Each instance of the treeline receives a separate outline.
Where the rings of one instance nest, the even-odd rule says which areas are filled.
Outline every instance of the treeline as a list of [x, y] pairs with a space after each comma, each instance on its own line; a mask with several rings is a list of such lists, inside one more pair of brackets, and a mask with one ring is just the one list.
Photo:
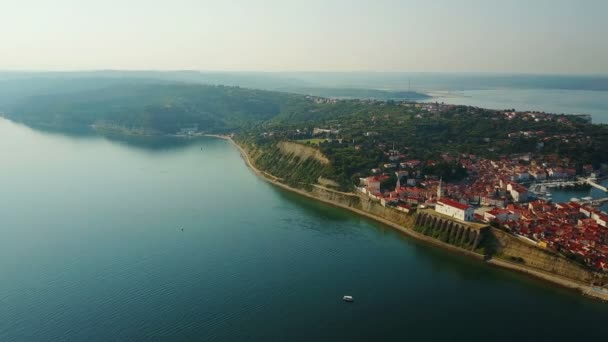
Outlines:
[[200, 130], [210, 132], [223, 132], [248, 129], [277, 116], [288, 109], [284, 107], [294, 107], [299, 102], [306, 102], [304, 97], [282, 93], [223, 86], [213, 86], [182, 84], [119, 84], [115, 86], [76, 92], [28, 96], [12, 104], [6, 114], [12, 118], [27, 123], [59, 127], [88, 126], [99, 122], [131, 128], [144, 128], [164, 133], [176, 133], [182, 128], [198, 126]]

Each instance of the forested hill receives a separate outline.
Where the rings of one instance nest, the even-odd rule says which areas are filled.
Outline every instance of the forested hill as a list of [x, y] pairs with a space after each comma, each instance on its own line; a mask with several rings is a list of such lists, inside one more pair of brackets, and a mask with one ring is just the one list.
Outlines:
[[237, 133], [240, 141], [273, 151], [279, 142], [290, 141], [315, 146], [330, 160], [330, 167], [324, 167], [323, 177], [338, 182], [344, 190], [353, 184], [352, 180], [366, 174], [372, 169], [392, 163], [390, 156], [396, 150], [407, 159], [432, 162], [421, 171], [441, 175], [446, 181], [461, 174], [446, 171], [454, 170], [453, 165], [434, 165], [435, 161], [444, 158], [444, 154], [471, 154], [496, 160], [512, 154], [533, 153], [553, 158], [569, 159], [567, 165], [580, 169], [588, 163], [596, 169], [608, 161], [608, 125], [593, 125], [581, 116], [497, 110], [432, 103], [422, 104], [403, 101], [341, 100], [228, 86], [214, 86], [168, 82], [141, 82], [106, 80], [97, 84], [88, 80], [85, 87], [76, 87], [71, 82], [68, 88], [20, 95], [16, 101], [4, 102], [5, 107], [0, 109], [9, 118], [31, 125], [52, 127], [58, 129], [94, 126], [98, 129], [140, 134], [172, 134], [191, 128], [200, 133]]
[[248, 128], [294, 110], [300, 111], [311, 103], [305, 96], [235, 87], [166, 83], [155, 84], [127, 83], [117, 83], [110, 86], [79, 91], [69, 91], [42, 95], [24, 96], [19, 100], [6, 106], [5, 115], [15, 120], [34, 125], [60, 127], [88, 126], [96, 124], [121, 126], [128, 129], [144, 129], [161, 133], [176, 133], [182, 128], [197, 126], [200, 131], [215, 132], [223, 132]]
[[[216, 86], [158, 80], [105, 78], [93, 79], [83, 78], [60, 80], [53, 79], [33, 82], [29, 79], [0, 83], [0, 111], [10, 118], [30, 125], [51, 127], [59, 129], [89, 126], [93, 125], [153, 133], [168, 134], [179, 132], [183, 128], [197, 127], [198, 131], [213, 133], [225, 133], [252, 129], [260, 125], [271, 126], [279, 123], [304, 124], [321, 123], [325, 120], [344, 118], [357, 114], [366, 113], [369, 108], [364, 101], [321, 101], [317, 98], [299, 94], [244, 88], [233, 86]], [[357, 95], [376, 96], [388, 96], [393, 93], [379, 91], [371, 92], [361, 90]], [[398, 96], [415, 95], [415, 93], [400, 92]], [[349, 95], [349, 90], [338, 94], [344, 96]]]

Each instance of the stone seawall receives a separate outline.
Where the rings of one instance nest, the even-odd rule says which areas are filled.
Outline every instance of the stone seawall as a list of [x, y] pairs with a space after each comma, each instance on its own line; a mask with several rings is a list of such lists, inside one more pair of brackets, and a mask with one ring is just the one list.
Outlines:
[[461, 222], [429, 210], [418, 210], [416, 217], [414, 229], [426, 235], [432, 236], [442, 241], [459, 247], [468, 250], [475, 251], [482, 241], [488, 227], [484, 225], [480, 225], [467, 222]]
[[594, 272], [559, 254], [533, 245], [523, 241], [503, 231], [492, 228], [491, 235], [494, 239], [495, 256], [502, 259], [509, 260], [519, 260], [520, 266], [524, 266], [532, 268], [585, 283], [592, 284], [605, 285], [608, 280], [606, 275]]
[[412, 227], [414, 219], [412, 215], [408, 215], [389, 207], [384, 207], [377, 201], [362, 195], [342, 192], [330, 189], [320, 186], [313, 186], [312, 191], [308, 192], [311, 196], [317, 199], [332, 202], [348, 208], [366, 212], [368, 214], [374, 215], [405, 227]]
[[384, 207], [379, 202], [361, 194], [346, 193], [337, 191], [319, 186], [313, 186], [312, 191], [295, 190], [308, 197], [339, 207], [344, 208], [389, 226], [411, 237], [456, 253], [463, 254], [480, 260], [484, 260], [484, 255], [478, 253], [469, 248], [462, 248], [458, 246], [447, 243], [433, 237], [422, 234], [414, 230], [418, 213], [413, 213], [407, 214], [390, 207]]
[[[305, 192], [306, 196], [340, 207], [347, 209], [390, 226], [407, 235], [435, 246], [480, 260], [485, 260], [488, 264], [515, 271], [565, 287], [576, 290], [587, 296], [597, 299], [608, 301], [608, 292], [598, 290], [602, 285], [606, 285], [608, 278], [604, 275], [593, 272], [564, 257], [538, 247], [529, 245], [513, 236], [497, 229], [486, 227], [477, 230], [472, 227], [466, 227], [460, 222], [445, 220], [439, 220], [433, 221], [425, 212], [406, 214], [389, 207], [382, 206], [379, 202], [362, 195], [343, 193], [321, 187], [316, 185], [311, 192]], [[468, 243], [463, 243], [457, 246], [423, 234], [413, 230], [417, 223], [434, 222], [439, 227], [453, 234], [457, 240], [467, 239]], [[484, 244], [485, 255], [475, 251], [480, 243]], [[523, 262], [516, 262], [510, 261], [510, 256]], [[496, 246], [488, 246], [494, 243]]]

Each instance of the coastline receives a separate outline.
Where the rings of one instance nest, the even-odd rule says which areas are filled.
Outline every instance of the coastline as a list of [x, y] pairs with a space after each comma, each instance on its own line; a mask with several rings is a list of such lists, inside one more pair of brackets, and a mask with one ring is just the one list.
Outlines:
[[[413, 230], [405, 228], [398, 224], [362, 210], [357, 209], [343, 204], [316, 197], [309, 192], [291, 187], [278, 181], [278, 178], [258, 169], [253, 163], [245, 150], [231, 138], [227, 136], [213, 135], [210, 134], [205, 136], [223, 139], [231, 142], [237, 149], [240, 153], [246, 164], [257, 176], [274, 185], [283, 189], [320, 202], [328, 204], [332, 206], [348, 210], [356, 214], [370, 219], [383, 224], [409, 236], [436, 246], [438, 246], [456, 253], [473, 257], [479, 260], [483, 260], [484, 256], [478, 253], [465, 250], [459, 248], [428, 237]], [[315, 187], [336, 193], [351, 196], [359, 196], [355, 194], [342, 192], [325, 188], [317, 185]]]
[[[468, 256], [483, 262], [488, 265], [524, 274], [564, 288], [574, 290], [587, 297], [597, 300], [608, 302], [608, 291], [601, 291], [591, 285], [560, 276], [543, 270], [524, 265], [512, 263], [506, 260], [495, 258], [486, 259], [484, 255], [474, 252], [465, 250], [428, 237], [413, 230], [402, 226], [396, 223], [368, 212], [333, 201], [318, 197], [309, 192], [294, 188], [278, 181], [278, 178], [264, 171], [258, 169], [253, 163], [248, 153], [237, 143], [229, 136], [209, 134], [204, 135], [229, 141], [239, 152], [245, 163], [253, 172], [254, 174], [268, 182], [284, 190], [289, 191], [314, 200], [347, 210], [390, 227], [412, 238], [455, 253]], [[358, 194], [346, 193], [326, 188], [318, 185], [313, 186], [328, 191], [349, 196], [359, 196]]]

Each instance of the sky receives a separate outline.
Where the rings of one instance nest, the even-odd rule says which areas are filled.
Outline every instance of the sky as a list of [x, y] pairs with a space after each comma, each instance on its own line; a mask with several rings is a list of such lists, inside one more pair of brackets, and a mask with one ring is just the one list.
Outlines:
[[89, 70], [112, 69], [145, 70], [262, 71], [372, 71], [550, 73], [565, 74], [608, 74], [608, 1], [602, 0], [357, 0], [216, 0], [0, 0], [0, 70]]

